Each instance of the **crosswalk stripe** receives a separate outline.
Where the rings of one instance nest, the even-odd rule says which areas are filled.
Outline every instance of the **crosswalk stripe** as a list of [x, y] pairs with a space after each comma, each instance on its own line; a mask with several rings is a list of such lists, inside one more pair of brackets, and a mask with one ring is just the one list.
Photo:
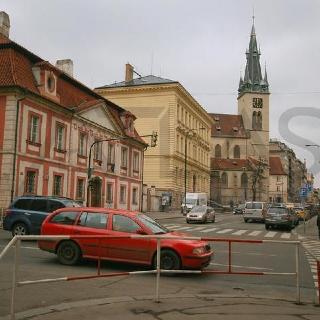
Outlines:
[[211, 229], [206, 229], [199, 231], [205, 233], [217, 230], [220, 228], [209, 228]]
[[276, 232], [271, 231], [267, 233], [266, 232], [265, 237], [270, 238], [274, 237], [274, 236], [278, 233]]
[[232, 233], [232, 235], [241, 235], [247, 232], [249, 230], [239, 230], [237, 231]]
[[173, 229], [178, 227], [182, 227], [179, 225], [171, 225], [169, 226], [165, 226], [169, 229]]
[[256, 236], [260, 234], [261, 233], [263, 232], [261, 231], [254, 231], [250, 233], [247, 235], [252, 236]]
[[232, 229], [224, 229], [219, 231], [216, 233], [221, 234], [227, 233], [234, 230]]
[[201, 226], [203, 227], [197, 227], [192, 229], [192, 231], [201, 230], [207, 228], [205, 227]]
[[291, 237], [291, 233], [283, 233], [281, 236], [282, 239], [289, 239]]
[[192, 227], [177, 227], [179, 228], [175, 228], [175, 230], [183, 230], [192, 229]]

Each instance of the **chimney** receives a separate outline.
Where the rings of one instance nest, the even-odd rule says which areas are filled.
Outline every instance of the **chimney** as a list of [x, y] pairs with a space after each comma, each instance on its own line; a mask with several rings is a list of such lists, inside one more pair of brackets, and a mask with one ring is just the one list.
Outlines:
[[6, 12], [2, 11], [0, 13], [0, 33], [8, 38], [9, 38], [10, 25], [10, 21], [9, 16]]
[[61, 60], [57, 60], [56, 63], [56, 67], [70, 76], [73, 77], [73, 61], [70, 59], [65, 59]]
[[125, 77], [125, 81], [128, 82], [133, 80], [133, 70], [134, 70], [133, 66], [128, 63], [126, 65]]

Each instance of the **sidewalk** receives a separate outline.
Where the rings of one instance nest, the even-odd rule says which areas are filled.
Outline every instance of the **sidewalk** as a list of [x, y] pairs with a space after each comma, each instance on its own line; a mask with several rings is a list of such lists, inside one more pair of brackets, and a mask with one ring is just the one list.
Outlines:
[[[152, 297], [139, 296], [131, 297], [127, 296], [111, 298], [105, 298], [86, 300], [67, 303], [46, 307], [33, 309], [16, 314], [16, 319], [51, 320], [69, 319], [94, 320], [103, 320], [107, 319], [124, 320], [152, 320], [156, 319], [167, 320], [207, 320], [211, 319], [228, 320], [253, 320], [257, 319], [262, 320], [278, 319], [285, 320], [295, 320], [298, 318], [312, 320], [318, 320], [320, 316], [320, 308], [311, 304], [304, 304], [298, 305], [292, 301], [277, 300], [263, 297], [243, 297], [227, 295], [201, 294], [174, 294], [170, 295], [161, 295], [161, 303], [156, 303]], [[0, 317], [0, 320], [9, 320], [10, 316]]]
[[314, 216], [309, 220], [304, 223], [304, 221], [300, 222], [299, 226], [297, 226], [294, 230], [295, 233], [310, 240], [319, 240], [317, 224], [316, 225], [317, 216]]

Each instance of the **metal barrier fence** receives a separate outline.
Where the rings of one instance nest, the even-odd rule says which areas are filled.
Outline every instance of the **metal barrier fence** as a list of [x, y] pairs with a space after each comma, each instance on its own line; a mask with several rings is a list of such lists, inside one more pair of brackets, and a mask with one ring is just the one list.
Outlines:
[[[262, 275], [295, 276], [296, 284], [296, 302], [300, 304], [300, 284], [299, 269], [300, 241], [287, 241], [265, 240], [221, 239], [223, 238], [201, 237], [176, 237], [161, 235], [139, 235], [117, 236], [80, 236], [15, 236], [7, 245], [0, 254], [0, 261], [11, 248], [15, 246], [12, 282], [11, 300], [10, 311], [11, 319], [15, 320], [15, 299], [17, 287], [27, 285], [38, 283], [45, 283], [86, 279], [110, 277], [128, 275], [143, 274], [147, 274], [151, 273], [156, 274], [155, 297], [156, 302], [160, 302], [160, 273], [183, 273], [206, 274], [222, 274], [245, 275]], [[116, 272], [101, 274], [101, 257], [99, 256], [97, 260], [97, 274], [93, 275], [89, 275], [48, 279], [21, 281], [17, 281], [19, 262], [21, 241], [28, 240], [49, 240], [80, 239], [87, 239], [90, 238], [96, 239], [111, 238], [131, 238], [135, 239], [144, 238], [156, 239], [157, 243], [156, 260], [156, 269], [144, 271], [120, 272]], [[228, 242], [228, 267], [226, 271], [212, 270], [164, 270], [160, 268], [161, 240], [166, 239], [173, 239], [171, 238], [183, 240], [199, 240], [211, 242]], [[251, 244], [274, 243], [290, 244], [295, 245], [295, 272], [244, 272], [236, 272], [232, 270], [232, 243], [247, 243]], [[318, 275], [320, 278], [320, 263], [318, 260]], [[320, 294], [320, 286], [318, 289]], [[101, 244], [99, 240], [99, 246]], [[319, 302], [320, 305], [320, 297]]]

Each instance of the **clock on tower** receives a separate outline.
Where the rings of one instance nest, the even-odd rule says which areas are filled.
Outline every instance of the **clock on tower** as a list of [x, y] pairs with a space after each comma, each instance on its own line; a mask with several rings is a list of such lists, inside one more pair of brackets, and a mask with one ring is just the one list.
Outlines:
[[262, 98], [253, 98], [253, 107], [256, 108], [262, 108], [263, 106], [263, 102]]

